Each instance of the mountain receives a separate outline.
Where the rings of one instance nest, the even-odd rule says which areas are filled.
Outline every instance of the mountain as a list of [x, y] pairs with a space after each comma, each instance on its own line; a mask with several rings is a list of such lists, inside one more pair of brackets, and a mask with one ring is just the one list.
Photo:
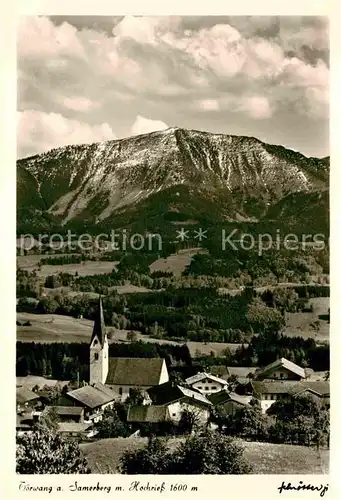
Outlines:
[[329, 158], [309, 158], [281, 146], [270, 145], [251, 137], [242, 137], [175, 128], [124, 139], [86, 145], [67, 146], [17, 161], [17, 173], [18, 227], [25, 228], [32, 226], [43, 228], [74, 225], [95, 225], [100, 226], [134, 224], [153, 226], [165, 223], [205, 221], [256, 222], [261, 220], [294, 219], [298, 209], [291, 210], [292, 200], [300, 198], [308, 215], [310, 199], [314, 210], [321, 209], [328, 219], [328, 203], [324, 194], [328, 190], [329, 172]]

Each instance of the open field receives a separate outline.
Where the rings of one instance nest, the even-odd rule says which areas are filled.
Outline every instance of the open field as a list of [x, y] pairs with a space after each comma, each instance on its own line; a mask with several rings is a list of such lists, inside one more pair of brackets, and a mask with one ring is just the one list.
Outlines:
[[[328, 473], [329, 463], [329, 450], [322, 450], [319, 452], [314, 449], [300, 446], [240, 441], [245, 450], [245, 454], [253, 466], [253, 474], [324, 474]], [[107, 473], [111, 474], [118, 473], [119, 459], [126, 450], [132, 450], [143, 446], [147, 442], [147, 438], [115, 438], [113, 439], [104, 439], [91, 443], [81, 444], [81, 448], [89, 463], [93, 473]], [[180, 439], [171, 437], [170, 446], [176, 446]]]
[[165, 259], [159, 259], [153, 262], [149, 267], [151, 272], [155, 271], [172, 272], [175, 276], [179, 277], [188, 265], [190, 264], [192, 257], [198, 253], [204, 253], [204, 250], [200, 248], [192, 248], [188, 249], [181, 249], [178, 253], [170, 255]]
[[[330, 331], [330, 326], [326, 318], [328, 311], [330, 301], [329, 297], [310, 298], [309, 304], [313, 304], [313, 313], [308, 313], [303, 312], [297, 313], [286, 313], [286, 323], [285, 334], [289, 336], [300, 336], [304, 338], [314, 338], [315, 341], [329, 341]], [[311, 326], [316, 322], [316, 327]]]
[[47, 385], [48, 386], [52, 387], [58, 385], [63, 386], [68, 384], [68, 381], [61, 381], [53, 379], [48, 379], [40, 376], [28, 375], [29, 376], [21, 377], [16, 377], [16, 385], [18, 386], [22, 386], [30, 390], [35, 386], [39, 386], [40, 389]]
[[[85, 276], [110, 273], [115, 269], [119, 261], [85, 261], [81, 263], [77, 263], [57, 265], [42, 265], [39, 270], [38, 264], [41, 259], [49, 257], [48, 255], [30, 255], [26, 256], [21, 256], [17, 257], [17, 266], [30, 272], [35, 270], [40, 278], [45, 278], [50, 275], [58, 274], [62, 272], [74, 275], [77, 272], [79, 276]], [[62, 255], [52, 256], [53, 257], [62, 257]]]
[[[38, 342], [42, 343], [61, 342], [89, 342], [91, 337], [93, 322], [89, 320], [54, 314], [46, 314], [42, 315], [29, 313], [17, 313], [17, 321], [23, 323], [27, 321], [31, 321], [31, 326], [17, 326], [17, 340], [25, 342]], [[234, 352], [240, 344], [214, 343], [186, 342], [193, 358], [196, 356], [196, 351], [209, 355], [212, 350], [217, 356], [227, 347]], [[109, 342], [126, 342], [128, 330], [118, 330], [112, 327], [107, 327]], [[177, 342], [168, 340], [158, 339], [154, 339], [136, 332], [137, 336], [137, 340], [141, 340], [148, 342], [163, 344], [184, 345], [184, 341]]]

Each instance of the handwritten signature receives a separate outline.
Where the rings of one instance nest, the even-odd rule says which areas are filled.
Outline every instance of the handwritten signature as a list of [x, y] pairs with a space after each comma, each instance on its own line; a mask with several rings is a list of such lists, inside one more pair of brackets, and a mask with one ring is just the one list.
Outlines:
[[308, 484], [304, 484], [304, 482], [300, 480], [298, 485], [292, 485], [290, 482], [286, 484], [283, 480], [281, 486], [276, 489], [278, 489], [280, 494], [284, 491], [291, 491], [289, 490], [297, 491], [301, 491], [303, 490], [308, 491], [315, 491], [320, 493], [320, 497], [323, 497], [328, 490], [329, 486], [327, 483], [326, 485], [320, 484], [319, 486]]

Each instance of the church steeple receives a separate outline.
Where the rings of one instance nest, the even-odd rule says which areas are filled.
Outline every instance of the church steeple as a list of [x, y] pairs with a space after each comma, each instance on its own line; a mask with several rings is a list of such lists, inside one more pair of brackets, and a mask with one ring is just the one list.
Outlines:
[[105, 327], [102, 300], [100, 296], [98, 310], [95, 317], [92, 335], [90, 343], [90, 384], [100, 383], [105, 384], [109, 367], [109, 349], [108, 340], [105, 329]]
[[90, 346], [96, 336], [98, 340], [102, 346], [104, 345], [106, 332], [105, 330], [105, 326], [103, 308], [101, 295], [99, 298], [99, 306], [95, 317], [92, 335], [90, 343]]

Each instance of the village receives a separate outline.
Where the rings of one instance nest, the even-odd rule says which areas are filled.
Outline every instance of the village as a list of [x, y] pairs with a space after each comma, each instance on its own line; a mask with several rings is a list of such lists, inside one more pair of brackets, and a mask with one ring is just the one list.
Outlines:
[[131, 400], [127, 410], [126, 419], [132, 430], [130, 437], [140, 436], [140, 425], [148, 424], [151, 431], [156, 433], [160, 426], [169, 424], [178, 429], [185, 415], [191, 421], [190, 432], [207, 427], [214, 429], [218, 428], [216, 414], [222, 411], [232, 419], [238, 409], [251, 407], [256, 404], [262, 414], [266, 414], [275, 402], [287, 402], [303, 396], [311, 397], [324, 407], [329, 408], [330, 395], [329, 380], [311, 369], [305, 369], [282, 357], [264, 367], [227, 367], [227, 376], [219, 377], [207, 372], [200, 372], [183, 380], [175, 380], [170, 378], [165, 359], [161, 358], [139, 358], [109, 357], [109, 346], [104, 319], [102, 302], [100, 297], [89, 348], [89, 381], [83, 383], [75, 389], [65, 392], [61, 401], [54, 405], [46, 405], [39, 391], [33, 391], [18, 385], [16, 390], [17, 412], [17, 435], [32, 433], [41, 420], [52, 412], [57, 420], [57, 432], [68, 438], [80, 440], [98, 439], [97, 425], [115, 405]]

